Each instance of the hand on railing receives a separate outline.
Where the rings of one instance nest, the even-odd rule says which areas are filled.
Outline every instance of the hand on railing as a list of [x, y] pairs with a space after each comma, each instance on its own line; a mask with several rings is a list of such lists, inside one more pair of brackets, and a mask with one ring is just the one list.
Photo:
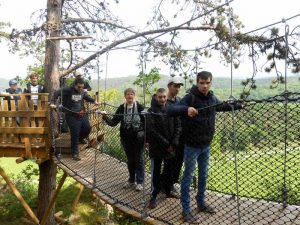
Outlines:
[[55, 104], [51, 104], [48, 106], [52, 109], [56, 109], [56, 105]]

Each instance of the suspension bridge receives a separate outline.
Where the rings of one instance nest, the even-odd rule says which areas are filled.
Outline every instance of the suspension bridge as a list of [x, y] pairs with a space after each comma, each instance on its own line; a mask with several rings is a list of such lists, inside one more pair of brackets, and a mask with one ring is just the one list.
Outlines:
[[[212, 144], [211, 160], [206, 201], [217, 209], [217, 213], [213, 215], [202, 213], [197, 214], [199, 224], [289, 224], [293, 225], [300, 224], [300, 183], [299, 164], [300, 160], [299, 145], [299, 135], [300, 93], [288, 93], [257, 101], [248, 101], [244, 110], [217, 114], [216, 134]], [[8, 113], [7, 104], [4, 99], [1, 106], [1, 139], [0, 152], [1, 156], [17, 157], [20, 162], [29, 158], [33, 158], [40, 162], [51, 157], [57, 165], [65, 174], [60, 182], [55, 196], [57, 196], [66, 176], [70, 176], [84, 186], [92, 190], [100, 199], [124, 212], [149, 224], [182, 224], [180, 199], [167, 199], [164, 194], [159, 194], [158, 205], [155, 209], [148, 209], [151, 185], [150, 160], [145, 149], [145, 180], [142, 191], [124, 188], [128, 175], [125, 155], [120, 145], [118, 127], [110, 127], [106, 126], [96, 108], [90, 108], [89, 116], [93, 129], [90, 137], [98, 140], [96, 146], [81, 145], [81, 153], [82, 160], [78, 162], [70, 159], [69, 135], [65, 133], [56, 134], [54, 147], [57, 152], [61, 153], [60, 157], [51, 156], [49, 139], [44, 136], [49, 134], [48, 128], [50, 115], [48, 108], [46, 95], [39, 102], [38, 111], [34, 111], [24, 94], [20, 101], [19, 110]], [[195, 181], [191, 187], [192, 205], [195, 210], [196, 206], [195, 198], [197, 185]], [[39, 127], [29, 127], [36, 117], [39, 121]], [[107, 112], [114, 114], [115, 108], [106, 106]], [[16, 125], [16, 118], [20, 118], [20, 127]], [[181, 186], [176, 185], [178, 192]]]

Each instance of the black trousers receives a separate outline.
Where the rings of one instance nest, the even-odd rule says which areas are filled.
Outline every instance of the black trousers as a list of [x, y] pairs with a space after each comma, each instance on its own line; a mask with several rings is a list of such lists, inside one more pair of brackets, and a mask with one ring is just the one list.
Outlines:
[[[156, 198], [162, 188], [164, 189], [166, 194], [170, 194], [173, 185], [172, 170], [172, 158], [168, 159], [160, 159], [152, 158], [151, 161], [151, 167], [152, 187], [152, 197]], [[164, 166], [165, 176], [162, 176], [161, 170], [162, 164], [163, 162]]]
[[137, 137], [137, 135], [131, 136], [133, 135], [130, 135], [125, 138], [121, 138], [121, 143], [125, 151], [127, 158], [127, 163], [129, 175], [129, 180], [127, 180], [131, 183], [137, 182], [137, 184], [142, 184], [144, 181], [144, 138], [143, 136]]
[[78, 154], [79, 152], [78, 146], [79, 144], [79, 139], [83, 139], [87, 137], [88, 137], [91, 131], [91, 127], [89, 122], [88, 115], [86, 114], [81, 118], [68, 114], [67, 116], [66, 114], [66, 121], [69, 127], [71, 136], [71, 154], [74, 155]]
[[[181, 145], [177, 147], [175, 153], [175, 157], [170, 158], [171, 163], [172, 167], [172, 185], [176, 183], [180, 183], [179, 180], [181, 169], [183, 165], [184, 147], [185, 146]], [[164, 167], [162, 175], [162, 180], [166, 180], [169, 175], [168, 174]]]

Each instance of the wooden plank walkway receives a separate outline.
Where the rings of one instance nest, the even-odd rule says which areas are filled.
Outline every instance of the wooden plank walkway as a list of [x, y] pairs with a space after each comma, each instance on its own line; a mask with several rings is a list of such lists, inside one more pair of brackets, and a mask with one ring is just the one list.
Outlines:
[[[58, 166], [80, 183], [91, 189], [103, 200], [124, 212], [142, 220], [148, 224], [184, 224], [181, 217], [181, 209], [180, 200], [176, 199], [168, 199], [162, 194], [158, 196], [158, 205], [155, 209], [151, 210], [147, 208], [150, 197], [150, 192], [151, 182], [149, 173], [145, 175], [145, 183], [143, 191], [139, 192], [132, 189], [125, 189], [124, 186], [128, 177], [127, 167], [126, 163], [120, 161], [108, 155], [92, 149], [87, 149], [81, 152], [82, 161], [73, 161], [70, 157], [63, 155], [59, 162], [55, 157], [54, 159]], [[240, 224], [251, 225], [265, 225], [269, 224], [274, 225], [280, 224], [293, 225], [300, 225], [300, 206], [290, 205], [284, 209], [281, 204], [274, 202], [245, 198], [240, 198]], [[217, 209], [217, 213], [213, 215], [202, 213], [197, 214], [199, 224], [215, 225], [220, 224], [232, 225], [239, 224], [237, 201], [229, 195], [208, 191], [206, 200]], [[195, 199], [196, 192], [192, 189], [191, 194], [192, 204], [195, 208], [196, 204]]]

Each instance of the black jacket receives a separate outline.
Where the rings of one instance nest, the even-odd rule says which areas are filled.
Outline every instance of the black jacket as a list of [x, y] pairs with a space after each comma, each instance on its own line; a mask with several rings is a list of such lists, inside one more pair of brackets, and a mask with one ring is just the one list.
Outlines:
[[[8, 100], [8, 110], [11, 110], [11, 103], [10, 101], [14, 99], [15, 101], [16, 110], [18, 110], [18, 100], [20, 100], [20, 96], [8, 96], [3, 99]], [[13, 88], [9, 88], [5, 90], [7, 93], [12, 94], [20, 94], [22, 93], [22, 89], [21, 88], [17, 88], [16, 90], [11, 89]]]
[[[205, 147], [211, 144], [215, 130], [215, 120], [216, 112], [221, 111], [231, 111], [232, 109], [231, 105], [225, 102], [221, 101], [210, 91], [206, 96], [199, 92], [197, 86], [193, 86], [190, 91], [187, 95], [183, 97], [179, 103], [168, 108], [168, 115], [173, 116], [177, 116], [181, 115], [183, 119], [183, 133], [186, 145], [193, 147]], [[188, 107], [193, 107], [199, 110], [198, 116], [192, 118], [187, 115]], [[242, 104], [235, 104], [233, 109], [238, 109], [242, 108]]]
[[[123, 138], [131, 137], [135, 136], [136, 137], [138, 131], [143, 131], [144, 129], [144, 116], [140, 114], [139, 116], [140, 116], [141, 125], [139, 129], [137, 130], [133, 130], [129, 129], [129, 130], [125, 128], [124, 117], [124, 104], [121, 104], [117, 109], [114, 116], [111, 118], [107, 117], [109, 116], [104, 116], [103, 118], [106, 123], [110, 126], [115, 126], [119, 123], [121, 122], [120, 131], [120, 137]], [[144, 108], [139, 102], [135, 102], [137, 103], [137, 107], [138, 113], [141, 113], [144, 109]]]
[[147, 116], [147, 140], [149, 144], [149, 154], [150, 158], [164, 158], [169, 157], [170, 152], [166, 150], [171, 146], [175, 148], [178, 146], [180, 133], [181, 129], [180, 128], [180, 122], [178, 117], [170, 117], [166, 115], [166, 110], [169, 105], [168, 103], [164, 106], [160, 106], [153, 96], [151, 103], [151, 106], [148, 111], [149, 113]]
[[94, 103], [95, 101], [94, 99], [87, 95], [84, 91], [78, 92], [76, 91], [74, 87], [65, 87], [55, 92], [54, 93], [52, 102], [56, 101], [59, 96], [63, 96], [61, 97], [62, 99], [63, 111], [67, 113], [68, 114], [73, 115], [80, 111], [84, 109], [84, 102], [83, 100]]

